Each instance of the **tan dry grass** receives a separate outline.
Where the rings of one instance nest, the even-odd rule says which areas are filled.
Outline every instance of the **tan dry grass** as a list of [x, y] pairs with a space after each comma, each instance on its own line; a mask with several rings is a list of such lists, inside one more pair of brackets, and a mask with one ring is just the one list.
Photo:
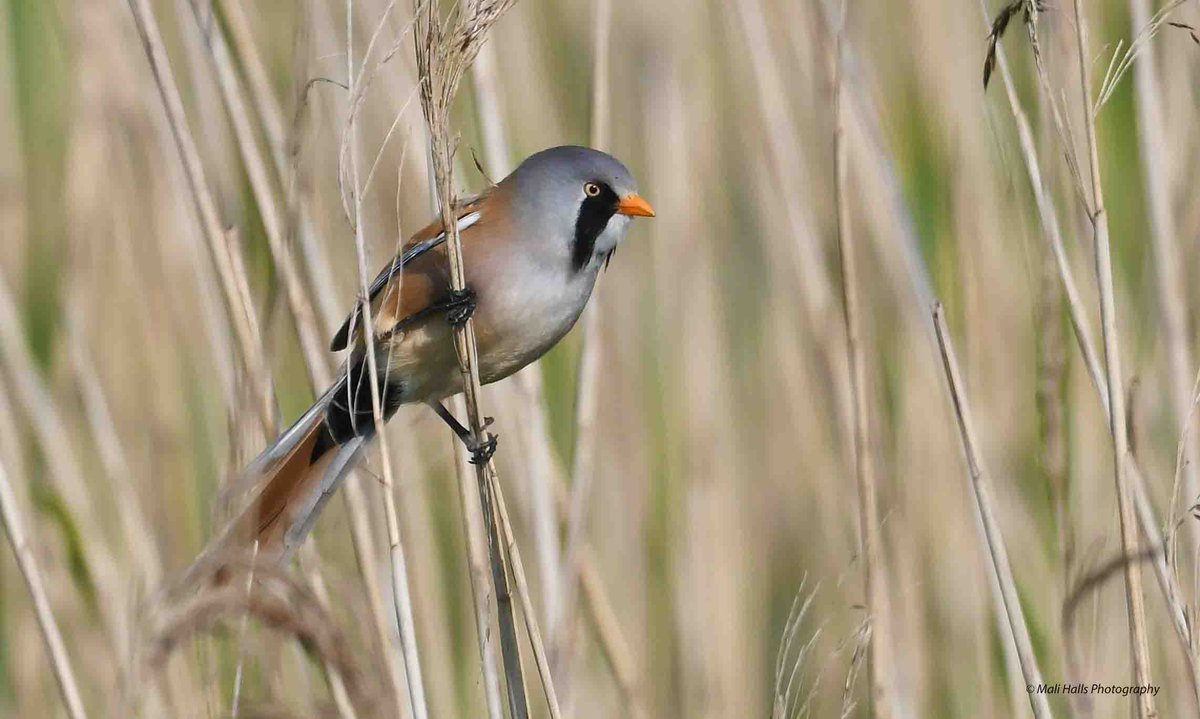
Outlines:
[[[863, 618], [848, 356], [839, 308], [828, 68], [837, 3], [741, 2], [734, 4], [612, 1], [608, 147], [630, 165], [660, 217], [634, 231], [602, 279], [599, 427], [585, 526], [564, 530], [568, 501], [544, 506], [574, 458], [576, 336], [540, 364], [541, 392], [483, 388], [506, 442], [497, 458], [514, 542], [525, 554], [533, 611], [546, 624], [572, 530], [579, 534], [581, 631], [570, 670], [571, 716], [767, 716], [773, 708], [773, 661], [799, 578], [821, 584], [801, 636], [825, 626], [807, 655], [830, 669], [798, 678], [812, 716], [867, 715], [867, 681], [844, 688]], [[994, 471], [995, 511], [1046, 681], [1058, 681], [1070, 630], [1083, 680], [1129, 682], [1125, 600], [1103, 569], [1119, 549], [1110, 447], [1107, 386], [1096, 335], [1066, 353], [1061, 392], [1066, 462], [1061, 503], [1075, 510], [1058, 522], [1042, 469], [1037, 394], [1043, 247], [1075, 291], [1064, 307], [1075, 328], [1099, 322], [1091, 242], [1061, 145], [1085, 146], [1070, 7], [1050, 7], [1036, 18], [1045, 74], [1039, 76], [1018, 17], [1003, 41], [1011, 85], [979, 88], [987, 33], [974, 6], [949, 0], [855, 4], [846, 38], [845, 146], [859, 259], [863, 350], [876, 379], [875, 425], [881, 556], [889, 571], [897, 702], [917, 716], [1021, 716], [1027, 702], [1018, 672], [1006, 666], [952, 416], [946, 409], [926, 308], [933, 293], [944, 298], [961, 349], [983, 452]], [[146, 55], [123, 3], [46, 1], [0, 8], [0, 272], [14, 297], [0, 379], [1, 455], [26, 502], [48, 593], [89, 714], [128, 715], [139, 695], [142, 716], [213, 716], [228, 712], [239, 647], [225, 634], [186, 641], [155, 680], [129, 687], [128, 635], [145, 607], [138, 599], [158, 560], [170, 580], [208, 536], [217, 485], [261, 445], [261, 396], [252, 386], [209, 248]], [[321, 332], [351, 305], [360, 283], [338, 184], [347, 111], [344, 5], [221, 1], [213, 18], [227, 38], [261, 161], [227, 114], [221, 83], [190, 6], [154, 3], [182, 105], [227, 243], [235, 239], [283, 418], [311, 400], [310, 364], [264, 216], [273, 204]], [[1196, 348], [1190, 325], [1168, 345], [1157, 259], [1146, 242], [1152, 202], [1168, 201], [1183, 277], [1196, 268], [1198, 215], [1184, 192], [1196, 179], [1198, 50], [1185, 29], [1166, 26], [1148, 40], [1102, 106], [1096, 139], [1111, 221], [1114, 306], [1125, 368], [1142, 386], [1132, 414], [1138, 442], [1126, 469], [1146, 548], [1161, 546], [1180, 438], [1173, 347]], [[460, 511], [453, 497], [451, 444], [436, 420], [406, 409], [387, 430], [429, 714], [478, 717], [487, 713]], [[475, 149], [491, 174], [540, 147], [589, 137], [594, 4], [523, 0], [492, 29], [494, 110], [481, 110], [479, 83], [464, 89], [450, 116], [459, 138], [458, 193], [485, 182], [469, 165]], [[378, 687], [379, 715], [396, 716], [407, 703], [389, 584], [366, 579], [389, 570], [383, 552], [384, 502], [331, 503], [314, 536], [320, 562], [300, 561], [305, 577], [324, 580], [324, 619]], [[414, 96], [416, 72], [407, 44], [373, 79], [358, 108], [367, 266], [381, 265], [405, 233], [429, 221], [428, 161]], [[1159, 589], [1147, 589], [1147, 632], [1163, 717], [1194, 711], [1194, 558], [1183, 554], [1150, 560]], [[41, 639], [15, 562], [0, 554], [0, 714], [38, 717], [59, 706], [52, 672], [42, 660]], [[337, 703], [318, 659], [249, 620], [239, 715], [254, 708], [313, 716]], [[1159, 192], [1140, 171], [1138, 61], [1149, 51], [1158, 67], [1165, 156]], [[1140, 35], [1121, 0], [1090, 3], [1096, 73]], [[357, 51], [368, 45], [389, 0], [357, 0], [350, 32]], [[399, 2], [376, 40], [376, 58], [399, 42], [412, 13]], [[374, 456], [359, 478], [359, 498], [380, 491], [382, 468]], [[1128, 698], [1091, 696], [1092, 716], [1122, 713]], [[500, 118], [505, 149], [495, 162], [487, 115]], [[1172, 307], [1190, 317], [1200, 296], [1185, 286]], [[1198, 26], [1196, 3], [1186, 2], [1170, 19]], [[1060, 538], [1077, 547], [1073, 571], [1060, 561]], [[261, 162], [271, 182], [252, 183], [247, 162]], [[498, 625], [484, 612], [478, 628], [495, 639]], [[1007, 100], [1027, 106], [1026, 133]], [[220, 620], [236, 630], [241, 611]]]

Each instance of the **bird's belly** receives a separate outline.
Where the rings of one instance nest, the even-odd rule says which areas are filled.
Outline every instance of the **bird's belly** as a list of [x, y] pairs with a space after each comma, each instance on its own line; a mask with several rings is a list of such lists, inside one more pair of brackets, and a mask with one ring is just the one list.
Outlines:
[[504, 292], [491, 292], [480, 305], [476, 325], [479, 346], [480, 376], [483, 383], [495, 382], [512, 374], [541, 357], [569, 332], [580, 315], [591, 293], [594, 279], [582, 275], [567, 282], [532, 282], [505, 288]]
[[[478, 305], [473, 316], [477, 341], [480, 381], [485, 384], [500, 381], [541, 357], [569, 331], [580, 315], [591, 293], [594, 277], [582, 276], [566, 282], [501, 283], [501, 287], [494, 286], [477, 288]], [[441, 317], [432, 317], [420, 326], [393, 338], [381, 363], [403, 388], [402, 401], [406, 403], [440, 399], [463, 391], [462, 378], [454, 348], [453, 328]]]

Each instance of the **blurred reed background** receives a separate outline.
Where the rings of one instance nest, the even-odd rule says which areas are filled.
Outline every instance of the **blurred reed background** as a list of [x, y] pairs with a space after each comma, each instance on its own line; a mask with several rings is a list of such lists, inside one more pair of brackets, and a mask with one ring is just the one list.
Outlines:
[[[1041, 85], [1018, 6], [987, 92], [981, 82], [990, 21], [1002, 8], [969, 0], [849, 1], [840, 84], [834, 82], [840, 9], [834, 1], [522, 0], [499, 22], [457, 101], [457, 187], [468, 193], [500, 177], [526, 154], [556, 144], [600, 144], [628, 164], [659, 217], [637, 224], [601, 279], [589, 318], [529, 373], [484, 390], [483, 411], [497, 417], [499, 471], [566, 716], [721, 717], [813, 716], [1016, 717], [1033, 715], [978, 517], [930, 312], [943, 301], [1030, 644], [1046, 682], [1133, 683], [1110, 428], [1105, 416], [1103, 335], [1089, 206], [1093, 206], [1072, 3], [1050, 2], [1035, 18], [1046, 83]], [[359, 272], [338, 169], [347, 146], [360, 155], [368, 271], [433, 216], [408, 2], [355, 0], [352, 17], [358, 144], [348, 145], [347, 4], [337, 1], [8, 0], [0, 6], [0, 436], [0, 474], [12, 487], [5, 524], [35, 560], [82, 704], [90, 716], [406, 716], [409, 711], [391, 600], [379, 455], [373, 452], [348, 501], [331, 501], [290, 579], [263, 571], [263, 606], [163, 595], [213, 532], [220, 485], [264, 444], [264, 409], [211, 259], [210, 240], [245, 271], [280, 420], [287, 424], [314, 399], [303, 335], [315, 329], [319, 347], [354, 301]], [[1151, 673], [1160, 717], [1195, 716], [1196, 470], [1183, 432], [1195, 380], [1200, 161], [1200, 3], [1173, 3], [1154, 36], [1141, 32], [1158, 8], [1146, 0], [1089, 2], [1091, 95], [1130, 45], [1141, 52], [1096, 115], [1096, 147], [1106, 203], [1133, 484], [1144, 478], [1143, 581]], [[428, 410], [411, 407], [390, 422], [388, 437], [429, 716], [486, 716], [464, 529], [451, 435]], [[0, 553], [0, 716], [67, 716], [22, 570], [8, 549]], [[214, 206], [217, 233], [202, 223], [130, 7], [154, 12]], [[886, 610], [868, 632], [856, 466], [873, 468], [879, 519], [875, 572]], [[1055, 697], [1054, 716], [1128, 717], [1129, 697]], [[858, 344], [848, 353], [838, 235], [857, 264]], [[1071, 272], [1097, 364], [1084, 363], [1063, 292], [1062, 268]], [[282, 248], [316, 312], [301, 328], [278, 263]], [[874, 658], [885, 701], [871, 703], [865, 649], [871, 635], [889, 640]], [[842, 128], [844, 220], [838, 223], [834, 138]], [[862, 359], [864, 422], [856, 422], [852, 359]], [[535, 717], [546, 715], [530, 657], [525, 676]], [[593, 355], [590, 390], [577, 390], [582, 345]], [[367, 527], [365, 557], [352, 540], [356, 510]], [[1045, 89], [1062, 109], [1058, 131]], [[1063, 265], [1048, 248], [1060, 236]]]

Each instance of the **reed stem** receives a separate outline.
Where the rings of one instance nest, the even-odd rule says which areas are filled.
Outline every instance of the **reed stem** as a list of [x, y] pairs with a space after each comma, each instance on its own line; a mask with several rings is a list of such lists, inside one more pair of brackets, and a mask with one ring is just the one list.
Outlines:
[[[1110, 432], [1113, 444], [1113, 462], [1122, 550], [1126, 558], [1138, 557], [1140, 552], [1136, 510], [1132, 500], [1126, 465], [1128, 446], [1124, 392], [1117, 327], [1109, 229], [1101, 181], [1095, 120], [1090, 91], [1090, 56], [1087, 51], [1087, 21], [1082, 9], [1082, 0], [1074, 0], [1076, 46], [1083, 113], [1090, 183], [1088, 211], [1095, 237], [1095, 267], [1099, 292], [1103, 348], [1106, 366]], [[1152, 681], [1140, 562], [1125, 561], [1124, 570], [1134, 683], [1139, 686], [1149, 686]], [[1139, 719], [1149, 719], [1156, 716], [1154, 697], [1147, 692], [1134, 695]]]
[[72, 719], [86, 719], [86, 714], [72, 667], [63, 642], [62, 636], [48, 599], [43, 578], [34, 556], [17, 500], [2, 462], [0, 462], [0, 514], [19, 569], [25, 581], [33, 606], [37, 621], [63, 701], [68, 716]]

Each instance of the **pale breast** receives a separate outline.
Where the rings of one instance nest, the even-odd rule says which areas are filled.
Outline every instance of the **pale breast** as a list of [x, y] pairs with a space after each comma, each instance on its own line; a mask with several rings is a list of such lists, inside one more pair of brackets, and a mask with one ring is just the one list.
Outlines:
[[552, 271], [523, 271], [524, 281], [503, 281], [491, 283], [481, 297], [476, 326], [479, 339], [480, 367], [481, 379], [485, 384], [503, 379], [539, 358], [564, 337], [578, 319], [590, 296], [595, 282], [595, 273], [564, 273], [556, 268]]
[[[518, 268], [505, 268], [492, 257], [491, 271], [474, 277], [472, 286], [476, 293], [477, 307], [473, 315], [478, 347], [480, 380], [485, 384], [501, 380], [540, 358], [572, 328], [588, 301], [596, 279], [595, 271], [567, 272], [554, 268], [526, 264]], [[454, 350], [453, 330], [444, 317], [433, 317], [408, 331], [396, 334], [386, 346], [389, 375], [402, 384], [404, 402], [417, 402], [443, 398], [462, 391], [461, 375]]]

